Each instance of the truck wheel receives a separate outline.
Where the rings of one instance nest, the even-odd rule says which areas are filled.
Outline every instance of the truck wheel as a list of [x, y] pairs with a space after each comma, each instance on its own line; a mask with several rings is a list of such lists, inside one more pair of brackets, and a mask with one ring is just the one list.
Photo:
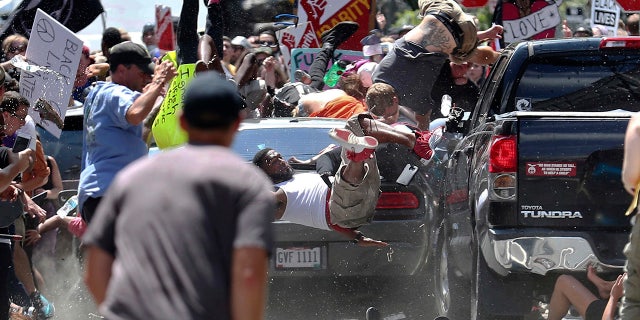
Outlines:
[[470, 320], [470, 288], [471, 290], [470, 282], [465, 280], [465, 277], [456, 270], [452, 264], [449, 256], [448, 233], [445, 231], [439, 242], [440, 254], [439, 259], [433, 262], [438, 264], [436, 268], [435, 295], [437, 309], [439, 314], [446, 316], [451, 320]]

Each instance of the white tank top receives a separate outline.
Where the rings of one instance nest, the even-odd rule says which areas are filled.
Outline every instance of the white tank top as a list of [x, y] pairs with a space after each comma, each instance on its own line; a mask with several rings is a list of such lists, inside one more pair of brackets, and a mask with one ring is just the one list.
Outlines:
[[325, 215], [328, 186], [317, 173], [301, 173], [295, 175], [292, 179], [276, 185], [282, 189], [285, 193], [287, 198], [287, 205], [284, 214], [280, 220], [285, 220], [294, 223], [325, 230], [331, 230], [327, 224]]

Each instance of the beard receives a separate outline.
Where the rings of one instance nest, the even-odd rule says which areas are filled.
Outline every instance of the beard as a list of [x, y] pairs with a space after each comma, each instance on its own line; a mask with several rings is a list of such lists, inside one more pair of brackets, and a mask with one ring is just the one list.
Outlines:
[[278, 183], [286, 181], [292, 179], [294, 172], [292, 168], [288, 167], [286, 171], [273, 173], [270, 176], [271, 180], [272, 178], [273, 183]]

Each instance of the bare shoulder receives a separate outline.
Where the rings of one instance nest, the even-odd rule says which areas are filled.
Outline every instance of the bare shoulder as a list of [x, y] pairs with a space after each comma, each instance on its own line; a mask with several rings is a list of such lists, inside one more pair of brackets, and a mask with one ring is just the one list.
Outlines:
[[456, 47], [455, 41], [449, 30], [437, 19], [430, 15], [426, 15], [420, 24], [407, 33], [404, 37], [408, 41], [418, 44], [430, 52], [436, 52], [451, 53]]

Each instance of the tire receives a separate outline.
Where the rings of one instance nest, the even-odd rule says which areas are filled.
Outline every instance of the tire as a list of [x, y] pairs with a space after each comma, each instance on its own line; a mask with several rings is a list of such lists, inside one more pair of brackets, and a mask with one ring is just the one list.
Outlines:
[[448, 233], [445, 226], [442, 236], [440, 238], [438, 248], [440, 248], [439, 257], [433, 261], [436, 265], [435, 282], [434, 288], [436, 308], [439, 315], [445, 316], [452, 320], [467, 320], [471, 319], [471, 282], [464, 278], [454, 267], [450, 262], [448, 239]]

